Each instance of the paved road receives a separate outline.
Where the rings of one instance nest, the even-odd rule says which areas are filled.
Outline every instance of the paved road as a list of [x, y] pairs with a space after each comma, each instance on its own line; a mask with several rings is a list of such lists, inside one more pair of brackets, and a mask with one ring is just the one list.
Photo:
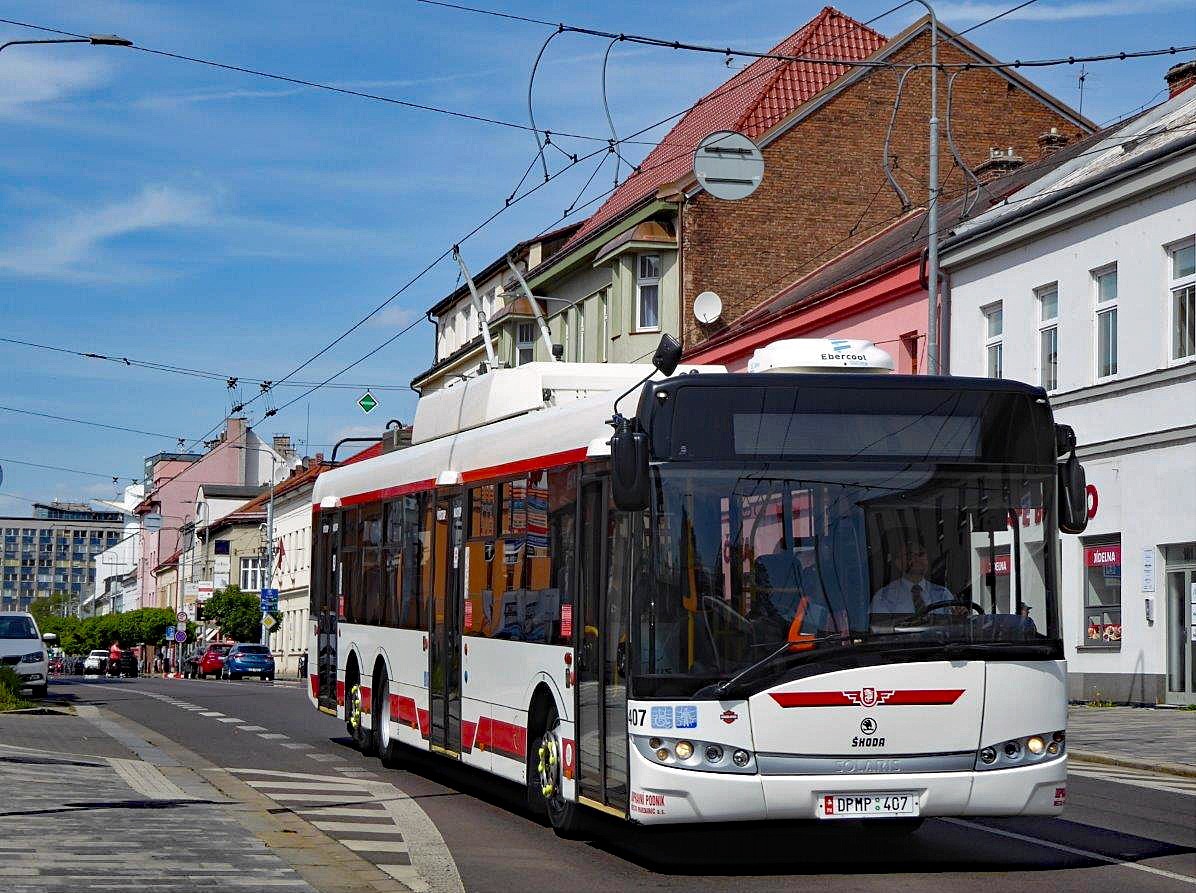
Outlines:
[[[140, 679], [134, 681], [55, 684], [51, 693], [100, 704], [179, 742], [219, 766], [232, 769], [268, 796], [282, 789], [280, 806], [302, 810], [305, 818], [332, 824], [339, 840], [361, 839], [360, 827], [334, 828], [381, 820], [367, 815], [318, 818], [311, 808], [354, 809], [359, 804], [339, 794], [350, 779], [391, 783], [421, 808], [440, 831], [467, 891], [546, 889], [591, 890], [879, 890], [977, 889], [1023, 893], [1027, 887], [1068, 891], [1196, 891], [1196, 785], [1184, 780], [1109, 767], [1077, 767], [1069, 784], [1069, 808], [1064, 819], [930, 820], [917, 834], [903, 841], [883, 841], [844, 829], [791, 825], [729, 825], [647, 831], [604, 819], [598, 840], [562, 842], [523, 810], [521, 789], [471, 772], [437, 758], [417, 756], [402, 770], [390, 770], [350, 749], [341, 723], [310, 708], [300, 688], [245, 682]], [[399, 855], [364, 851], [378, 865]], [[311, 781], [300, 806], [298, 783]]]

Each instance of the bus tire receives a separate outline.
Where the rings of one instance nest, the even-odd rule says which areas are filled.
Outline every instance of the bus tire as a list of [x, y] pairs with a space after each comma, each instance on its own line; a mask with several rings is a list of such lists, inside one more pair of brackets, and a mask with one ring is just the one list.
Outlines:
[[390, 698], [388, 677], [385, 667], [380, 667], [376, 673], [372, 707], [372, 717], [373, 735], [377, 744], [378, 756], [385, 767], [392, 768], [399, 764], [399, 745], [396, 724], [391, 720], [389, 705]]
[[[537, 815], [546, 815], [556, 835], [566, 839], [574, 839], [584, 835], [585, 825], [581, 807], [577, 803], [564, 799], [562, 787], [562, 746], [559, 717], [555, 704], [549, 698], [547, 707], [528, 752], [527, 776], [529, 805]], [[537, 712], [533, 709], [531, 717]]]
[[368, 756], [373, 750], [373, 736], [371, 731], [365, 729], [362, 720], [362, 696], [359, 672], [354, 668], [347, 680], [346, 689], [345, 719], [347, 732], [355, 747]]

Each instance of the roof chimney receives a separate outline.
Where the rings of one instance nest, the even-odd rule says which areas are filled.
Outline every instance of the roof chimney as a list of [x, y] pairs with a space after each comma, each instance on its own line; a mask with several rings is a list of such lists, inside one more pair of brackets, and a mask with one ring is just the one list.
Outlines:
[[286, 434], [277, 434], [273, 436], [272, 442], [274, 451], [284, 458], [287, 459], [294, 457], [294, 448], [293, 448], [290, 435]]
[[1165, 74], [1165, 78], [1169, 91], [1169, 98], [1173, 98], [1192, 86], [1196, 83], [1196, 58], [1172, 66]]
[[1040, 135], [1037, 139], [1041, 159], [1047, 158], [1066, 146], [1068, 142], [1068, 137], [1059, 133], [1057, 127], [1051, 127], [1049, 131]]
[[1014, 152], [1014, 148], [1010, 147], [1006, 151], [996, 148], [990, 149], [989, 158], [975, 169], [974, 173], [981, 184], [987, 184], [1015, 170], [1024, 164], [1024, 160]]

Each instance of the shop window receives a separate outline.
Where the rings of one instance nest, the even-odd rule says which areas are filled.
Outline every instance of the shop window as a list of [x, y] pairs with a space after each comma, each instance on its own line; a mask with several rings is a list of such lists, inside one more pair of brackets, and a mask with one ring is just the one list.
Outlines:
[[1196, 357], [1196, 237], [1191, 237], [1169, 248], [1171, 313], [1172, 319], [1172, 360], [1187, 360]]
[[1118, 370], [1118, 278], [1116, 264], [1093, 272], [1092, 276], [1096, 307], [1096, 377], [1100, 379], [1116, 375]]
[[1003, 306], [998, 302], [983, 309], [985, 338], [984, 345], [986, 360], [986, 375], [991, 378], [1003, 378]]
[[1035, 290], [1039, 312], [1039, 377], [1040, 385], [1044, 390], [1051, 391], [1058, 387], [1058, 286], [1056, 282]]
[[1120, 537], [1098, 541], [1086, 541], [1084, 545], [1084, 602], [1085, 644], [1090, 645], [1120, 646], [1122, 634], [1121, 603], [1122, 557]]

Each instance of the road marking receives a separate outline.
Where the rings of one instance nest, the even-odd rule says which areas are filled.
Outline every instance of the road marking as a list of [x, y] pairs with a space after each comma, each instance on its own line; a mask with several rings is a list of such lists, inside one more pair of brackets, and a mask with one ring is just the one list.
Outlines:
[[1098, 778], [1102, 780], [1187, 796], [1196, 796], [1196, 778], [1183, 778], [1117, 767], [1085, 764], [1078, 768], [1076, 763], [1069, 765], [1068, 774], [1088, 778]]
[[268, 730], [264, 727], [253, 725], [243, 725], [238, 727], [239, 730], [249, 732], [264, 732]]
[[308, 753], [308, 757], [319, 762], [327, 762], [342, 761], [345, 759], [337, 754], [314, 753]]
[[431, 889], [414, 865], [390, 864], [376, 864], [378, 868], [410, 888], [415, 893], [426, 893]]
[[350, 807], [328, 806], [313, 806], [309, 808], [297, 809], [293, 811], [306, 816], [339, 817], [346, 818], [366, 818], [381, 817], [390, 818], [389, 814], [380, 802], [373, 808], [367, 808], [362, 806]]
[[244, 721], [238, 718], [224, 716], [217, 719], [218, 722], [225, 723], [241, 723]]
[[279, 733], [259, 733], [259, 737], [268, 740], [284, 740], [289, 739], [289, 736]]
[[389, 817], [385, 823], [350, 822], [338, 821], [327, 821], [313, 820], [311, 824], [323, 831], [336, 832], [349, 832], [357, 834], [365, 833], [370, 834], [397, 834], [397, 829]]
[[225, 715], [220, 712], [210, 711], [203, 711], [199, 714], [202, 716], [209, 717], [220, 717]]
[[348, 791], [369, 794], [369, 790], [346, 780], [338, 779], [321, 782], [307, 781], [265, 780], [247, 779], [246, 783], [255, 788], [263, 790], [284, 789], [294, 790], [299, 789], [313, 791]]
[[225, 768], [224, 771], [234, 774], [266, 776], [270, 777], [295, 779], [334, 783], [342, 781], [341, 777], [277, 770], [242, 768]]
[[301, 742], [280, 742], [282, 747], [294, 750], [299, 750], [312, 749], [314, 746]]
[[314, 803], [338, 803], [345, 802], [348, 797], [352, 803], [359, 802], [351, 798], [367, 798], [363, 802], [369, 802], [370, 794], [353, 791], [347, 791], [340, 793], [321, 794], [297, 792], [271, 792], [267, 795], [272, 799], [279, 802], [288, 801], [293, 802], [300, 801]]
[[962, 827], [980, 830], [993, 834], [1083, 857], [1178, 881], [1196, 886], [1196, 877], [1181, 874], [1105, 855], [1094, 851], [1086, 850], [985, 825], [963, 819], [942, 818], [941, 821]]
[[338, 839], [338, 842], [350, 849], [359, 852], [363, 851], [374, 852], [399, 853], [408, 853], [409, 849], [406, 843], [402, 841], [368, 839]]
[[107, 758], [107, 762], [112, 766], [120, 777], [136, 792], [153, 801], [196, 800], [194, 796], [188, 794], [168, 779], [153, 765], [144, 761], [113, 758]]

